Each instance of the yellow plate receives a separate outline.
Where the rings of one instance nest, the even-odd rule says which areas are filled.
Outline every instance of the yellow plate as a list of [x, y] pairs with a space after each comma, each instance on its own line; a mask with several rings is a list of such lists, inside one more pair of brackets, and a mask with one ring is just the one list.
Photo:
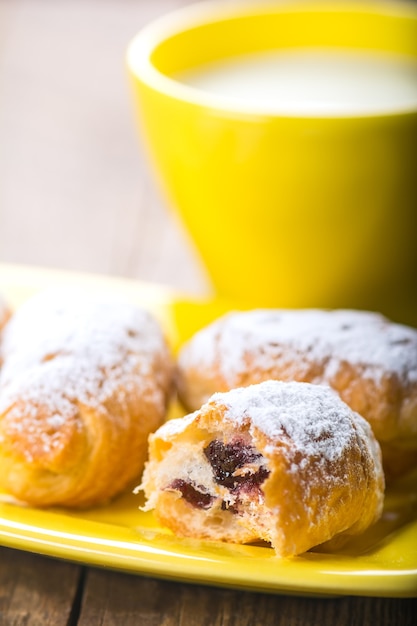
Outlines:
[[[159, 526], [151, 514], [139, 511], [140, 497], [127, 492], [106, 507], [79, 512], [57, 509], [40, 510], [11, 504], [4, 493], [0, 503], [0, 544], [95, 566], [103, 566], [132, 573], [219, 586], [227, 586], [259, 591], [308, 595], [343, 595], [405, 597], [417, 597], [417, 483], [415, 475], [392, 487], [388, 493], [383, 517], [372, 529], [337, 552], [328, 553], [315, 550], [293, 559], [278, 559], [270, 547], [227, 544], [178, 538]], [[36, 291], [52, 284], [78, 283], [106, 288], [123, 293], [152, 310], [163, 323], [172, 341], [176, 346], [198, 328], [224, 311], [228, 305], [218, 302], [188, 302], [165, 288], [122, 279], [77, 274], [0, 264], [0, 290], [14, 307]]]

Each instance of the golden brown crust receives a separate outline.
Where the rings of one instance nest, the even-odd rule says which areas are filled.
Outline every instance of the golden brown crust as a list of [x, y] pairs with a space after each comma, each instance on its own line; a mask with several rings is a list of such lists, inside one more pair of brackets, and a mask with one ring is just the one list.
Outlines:
[[70, 507], [86, 507], [106, 502], [140, 476], [147, 454], [147, 436], [164, 421], [172, 383], [172, 365], [168, 347], [156, 321], [147, 313], [125, 302], [114, 302], [113, 298], [96, 297], [72, 291], [43, 294], [26, 303], [14, 316], [5, 329], [2, 352], [4, 364], [0, 379], [0, 485], [20, 500], [39, 506], [62, 505]]
[[379, 518], [383, 503], [384, 481], [379, 447], [367, 422], [351, 410], [329, 388], [317, 385], [268, 381], [261, 384], [217, 394], [198, 411], [184, 418], [167, 423], [150, 437], [150, 456], [143, 476], [142, 487], [147, 498], [147, 508], [154, 508], [158, 520], [179, 535], [242, 543], [264, 540], [271, 543], [280, 557], [299, 554], [342, 534], [358, 535]]
[[386, 469], [390, 477], [403, 473], [417, 464], [417, 330], [391, 323], [378, 314], [355, 311], [323, 311], [317, 310], [283, 311], [258, 311], [228, 314], [200, 332], [185, 345], [179, 355], [178, 387], [181, 399], [189, 410], [196, 410], [212, 393], [271, 379], [329, 384], [351, 408], [367, 419], [386, 453]]

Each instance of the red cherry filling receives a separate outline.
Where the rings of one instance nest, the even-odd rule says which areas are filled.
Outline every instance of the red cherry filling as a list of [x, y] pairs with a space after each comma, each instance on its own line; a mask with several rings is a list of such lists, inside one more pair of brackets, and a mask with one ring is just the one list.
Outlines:
[[[262, 494], [261, 486], [270, 473], [268, 469], [260, 464], [262, 455], [253, 448], [238, 441], [229, 444], [225, 444], [218, 440], [214, 440], [204, 449], [204, 453], [211, 466], [215, 482], [229, 489], [234, 497], [234, 504], [225, 501], [221, 501], [221, 510], [227, 511], [233, 514], [239, 514], [240, 507], [242, 501], [238, 494], [254, 492]], [[167, 489], [178, 491], [189, 504], [200, 509], [209, 509], [217, 499], [205, 491], [203, 486], [194, 484], [182, 479], [175, 479], [168, 485]], [[243, 471], [246, 465], [248, 471]]]
[[225, 444], [218, 440], [213, 440], [204, 450], [204, 454], [210, 463], [213, 471], [215, 482], [232, 490], [245, 487], [245, 490], [254, 487], [259, 487], [269, 475], [269, 471], [265, 467], [259, 466], [258, 471], [244, 472], [236, 475], [236, 471], [244, 466], [255, 463], [261, 459], [262, 455], [252, 447], [245, 445], [238, 441], [229, 444]]
[[197, 508], [208, 509], [212, 504], [215, 498], [209, 494], [201, 491], [190, 483], [182, 479], [176, 479], [169, 485], [168, 489], [179, 491], [184, 499], [193, 506]]

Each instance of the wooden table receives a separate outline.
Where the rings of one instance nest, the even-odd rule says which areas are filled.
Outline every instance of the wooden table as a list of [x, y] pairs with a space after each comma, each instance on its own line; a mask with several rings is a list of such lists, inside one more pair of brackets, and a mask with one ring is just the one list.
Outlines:
[[[181, 227], [171, 216], [154, 183], [134, 127], [123, 56], [128, 41], [142, 25], [154, 17], [180, 5], [188, 4], [187, 0], [59, 0], [0, 0], [0, 261], [130, 277], [166, 284], [191, 294], [207, 294], [209, 286], [196, 254]], [[79, 565], [0, 547], [0, 624], [69, 626], [86, 624], [168, 626], [219, 625], [348, 626], [404, 626], [416, 623], [417, 601], [412, 599], [345, 598], [321, 599], [261, 594], [162, 581]]]

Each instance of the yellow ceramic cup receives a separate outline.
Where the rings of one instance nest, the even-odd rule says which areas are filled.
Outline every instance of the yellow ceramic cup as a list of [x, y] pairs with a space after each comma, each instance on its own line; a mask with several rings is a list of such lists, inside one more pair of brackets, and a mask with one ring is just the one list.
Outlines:
[[172, 13], [147, 26], [132, 42], [128, 50], [128, 65], [134, 88], [136, 108], [142, 134], [169, 201], [193, 239], [218, 294], [250, 306], [297, 307], [346, 307], [379, 310], [395, 320], [417, 325], [417, 107], [374, 114], [310, 115], [261, 113], [227, 105], [201, 90], [190, 87], [175, 79], [176, 73], [224, 58], [255, 51], [303, 47], [368, 49], [408, 55], [417, 60], [417, 8], [409, 2], [328, 3], [300, 2], [254, 3], [203, 3]]

